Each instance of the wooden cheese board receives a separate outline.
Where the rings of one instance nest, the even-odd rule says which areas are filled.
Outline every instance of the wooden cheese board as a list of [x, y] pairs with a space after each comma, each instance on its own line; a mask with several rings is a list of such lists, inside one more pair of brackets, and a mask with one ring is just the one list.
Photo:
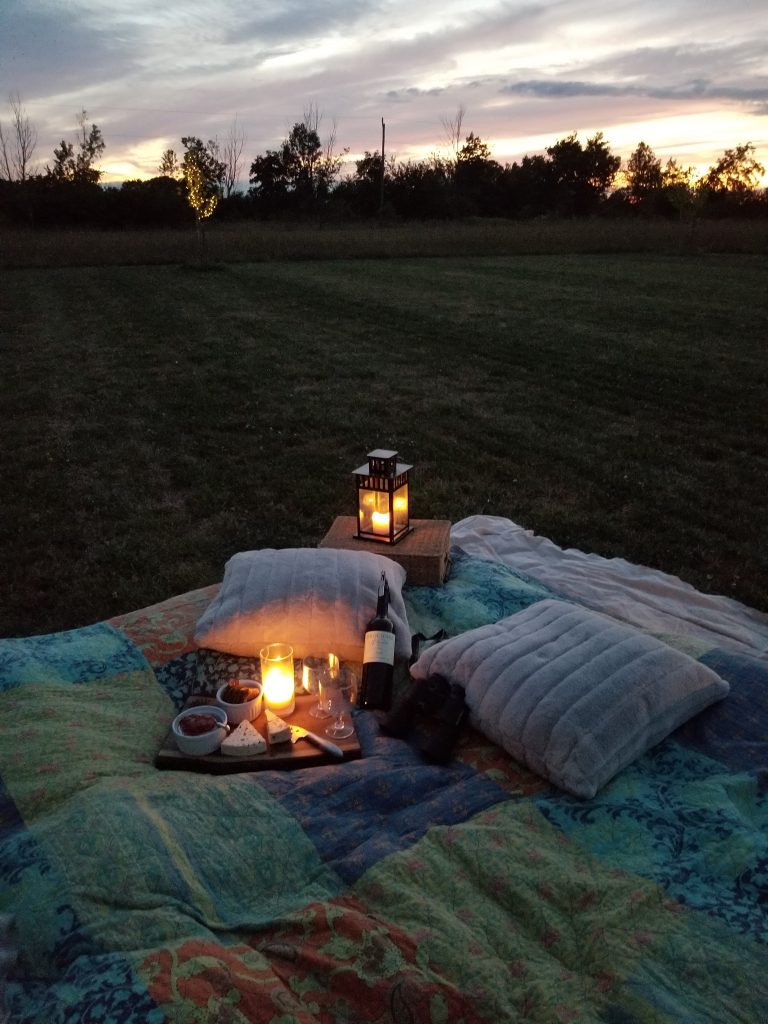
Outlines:
[[[179, 751], [170, 728], [155, 758], [155, 766], [160, 769], [182, 770], [214, 774], [231, 774], [264, 770], [294, 769], [344, 763], [338, 758], [319, 748], [306, 739], [278, 744], [269, 744], [266, 719], [263, 710], [252, 724], [268, 742], [268, 750], [263, 754], [237, 757], [223, 754], [219, 751], [203, 756], [192, 756]], [[310, 709], [317, 704], [317, 696], [297, 695], [295, 712], [284, 718], [287, 724], [300, 726], [325, 738], [325, 730], [333, 719], [316, 719], [310, 715]], [[344, 762], [360, 758], [361, 750], [357, 734], [344, 739], [331, 739], [344, 753]], [[185, 704], [184, 708], [216, 703], [210, 696], [192, 695]]]

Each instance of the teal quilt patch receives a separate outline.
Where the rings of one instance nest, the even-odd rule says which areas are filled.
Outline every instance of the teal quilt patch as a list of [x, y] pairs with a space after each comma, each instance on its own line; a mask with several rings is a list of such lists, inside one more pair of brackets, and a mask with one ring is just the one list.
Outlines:
[[524, 573], [516, 571], [502, 564], [468, 556], [457, 548], [451, 551], [451, 568], [447, 579], [441, 587], [419, 587], [406, 584], [403, 593], [412, 633], [430, 636], [441, 629], [452, 635], [500, 620], [541, 600], [561, 596]]
[[716, 916], [741, 933], [768, 944], [768, 796], [753, 774], [729, 772], [712, 760], [669, 740], [629, 767], [592, 800], [580, 801], [560, 794], [538, 797], [536, 802], [548, 819], [575, 841], [605, 861], [622, 869], [655, 880], [673, 897], [689, 907]]
[[105, 622], [81, 629], [26, 638], [0, 639], [0, 691], [23, 684], [36, 682], [85, 683], [115, 674], [147, 670], [149, 665], [141, 651], [123, 634]]

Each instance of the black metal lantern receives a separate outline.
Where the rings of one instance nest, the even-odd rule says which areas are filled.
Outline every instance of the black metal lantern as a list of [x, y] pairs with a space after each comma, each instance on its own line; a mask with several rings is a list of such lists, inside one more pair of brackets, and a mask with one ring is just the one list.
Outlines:
[[377, 449], [367, 454], [369, 462], [354, 471], [357, 488], [357, 537], [362, 539], [395, 544], [410, 532], [409, 517], [409, 488], [408, 475], [413, 466], [397, 462], [397, 452]]

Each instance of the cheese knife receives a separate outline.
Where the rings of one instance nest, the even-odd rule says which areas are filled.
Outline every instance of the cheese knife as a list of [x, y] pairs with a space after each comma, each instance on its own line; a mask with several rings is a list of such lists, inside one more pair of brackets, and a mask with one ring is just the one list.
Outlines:
[[344, 756], [344, 751], [338, 746], [332, 742], [302, 727], [295, 725], [290, 725], [291, 742], [294, 743], [301, 739], [305, 739], [316, 746], [323, 749], [338, 759], [343, 760]]

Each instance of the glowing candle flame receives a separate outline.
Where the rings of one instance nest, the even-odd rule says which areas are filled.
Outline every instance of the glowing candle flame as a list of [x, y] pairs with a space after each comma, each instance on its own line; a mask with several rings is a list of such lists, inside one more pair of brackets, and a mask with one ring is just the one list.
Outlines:
[[387, 536], [389, 532], [390, 517], [388, 512], [382, 512], [374, 511], [372, 514], [372, 527], [373, 533]]
[[273, 644], [261, 650], [262, 683], [264, 700], [267, 707], [278, 715], [290, 714], [295, 710], [293, 652], [290, 646], [283, 644]]

